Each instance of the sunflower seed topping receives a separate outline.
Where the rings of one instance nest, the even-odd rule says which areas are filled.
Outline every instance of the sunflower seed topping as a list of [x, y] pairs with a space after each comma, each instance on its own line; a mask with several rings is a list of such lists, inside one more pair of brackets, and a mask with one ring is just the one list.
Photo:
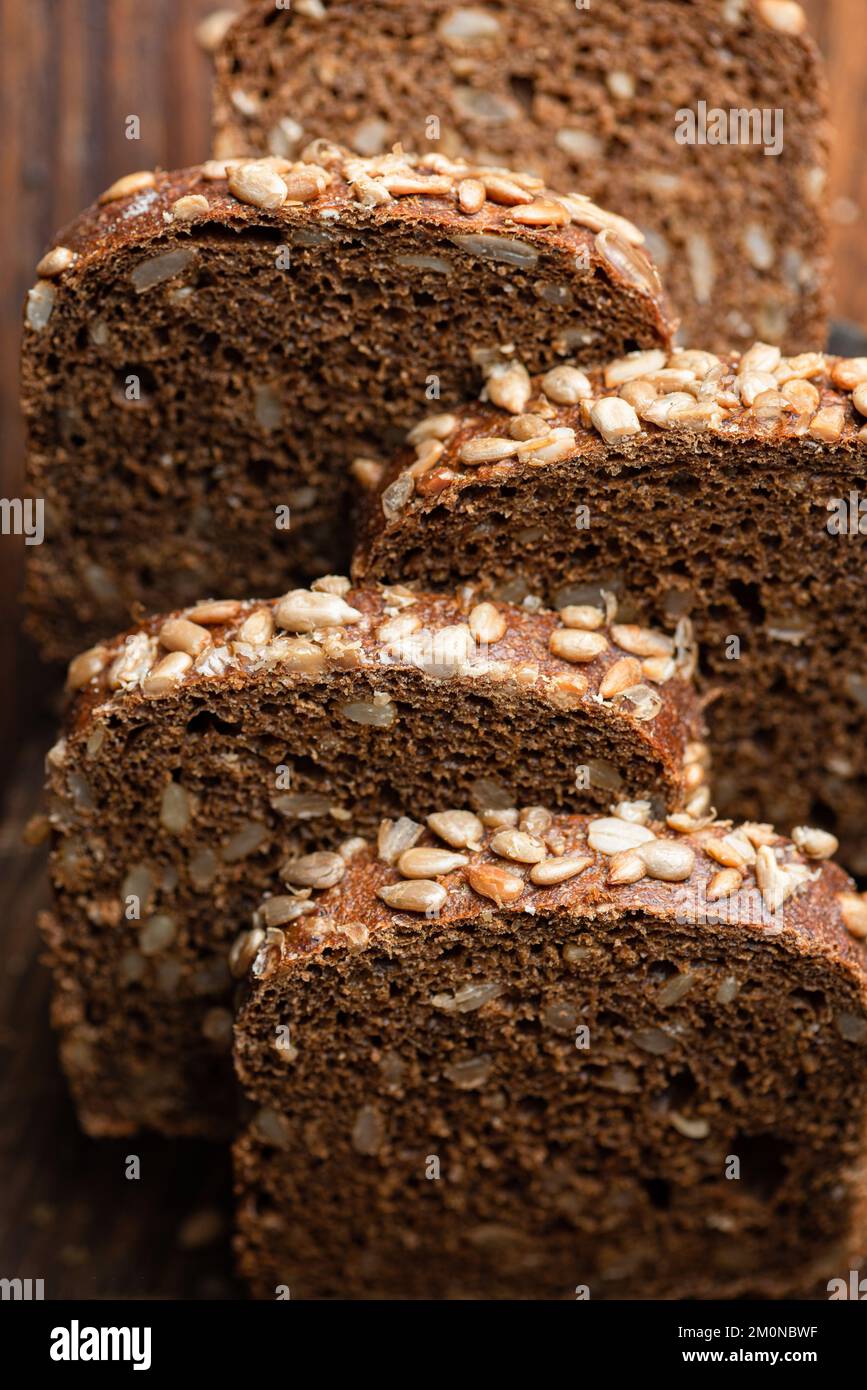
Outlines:
[[446, 888], [433, 880], [412, 879], [399, 883], [385, 886], [379, 889], [377, 894], [390, 908], [402, 911], [436, 914], [444, 905], [448, 896]]
[[298, 887], [324, 889], [332, 887], [341, 881], [346, 871], [346, 863], [339, 854], [327, 851], [317, 851], [310, 854], [290, 859], [284, 862], [280, 870], [281, 876], [286, 883]]
[[655, 840], [655, 834], [647, 827], [629, 822], [616, 817], [601, 817], [590, 822], [587, 835], [588, 843], [592, 849], [609, 856], [629, 850], [636, 849], [640, 846]]
[[554, 656], [573, 663], [584, 663], [591, 662], [608, 649], [608, 640], [603, 634], [579, 629], [561, 628], [553, 630], [549, 639], [549, 649]]
[[547, 849], [541, 841], [532, 835], [518, 829], [503, 829], [494, 834], [490, 843], [490, 850], [499, 856], [520, 863], [536, 864], [547, 858]]
[[577, 876], [594, 862], [593, 857], [575, 853], [549, 858], [536, 864], [531, 869], [529, 875], [531, 882], [539, 886], [549, 886], [558, 884]]
[[448, 810], [430, 815], [427, 820], [428, 827], [439, 837], [455, 848], [466, 848], [477, 850], [481, 846], [484, 836], [484, 828], [480, 819], [472, 812], [461, 810]]
[[467, 856], [437, 847], [418, 847], [409, 849], [403, 852], [397, 862], [398, 871], [406, 878], [417, 879], [435, 878], [452, 872], [470, 863]]

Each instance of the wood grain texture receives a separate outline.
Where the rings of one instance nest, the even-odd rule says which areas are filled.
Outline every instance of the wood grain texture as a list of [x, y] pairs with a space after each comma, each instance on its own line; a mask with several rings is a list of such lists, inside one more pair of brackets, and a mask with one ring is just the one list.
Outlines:
[[[0, 192], [4, 221], [3, 255], [0, 259], [0, 497], [23, 495], [22, 437], [18, 405], [18, 360], [23, 296], [34, 280], [34, 268], [50, 237], [120, 175], [134, 169], [186, 165], [207, 157], [210, 141], [210, 63], [194, 40], [195, 26], [218, 6], [214, 0], [0, 0]], [[20, 637], [19, 595], [25, 547], [22, 537], [0, 537], [0, 736], [29, 722], [40, 678], [35, 658]], [[126, 118], [139, 116], [140, 140], [126, 139]]]
[[866, 0], [803, 0], [813, 32], [825, 56], [830, 84], [831, 116], [835, 135], [828, 192], [833, 224], [832, 249], [834, 259], [833, 316], [867, 327], [867, 68], [864, 63]]

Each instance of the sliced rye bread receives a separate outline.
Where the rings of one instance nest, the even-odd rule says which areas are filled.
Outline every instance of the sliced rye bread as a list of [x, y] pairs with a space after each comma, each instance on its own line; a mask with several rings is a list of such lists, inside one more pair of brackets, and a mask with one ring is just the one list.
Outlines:
[[685, 341], [726, 349], [762, 337], [799, 351], [826, 342], [829, 263], [826, 177], [829, 142], [825, 78], [800, 6], [787, 0], [598, 0], [492, 0], [464, 6], [449, 0], [316, 0], [276, 10], [273, 0], [251, 0], [217, 46], [215, 104], [217, 152], [226, 156], [246, 153], [292, 155], [312, 136], [328, 135], [369, 156], [400, 139], [409, 146], [528, 168], [564, 191], [576, 187], [623, 211], [645, 231], [684, 322]]
[[772, 345], [756, 344], [745, 355], [722, 358], [698, 351], [639, 354], [587, 374], [566, 365], [531, 383], [519, 365], [495, 379], [496, 399], [512, 409], [481, 402], [421, 424], [369, 497], [353, 570], [359, 583], [386, 580], [394, 574], [428, 589], [471, 582], [480, 590], [519, 602], [528, 594], [554, 605], [581, 603], [604, 587], [619, 595], [621, 619], [672, 628], [684, 613], [693, 620], [706, 686], [716, 692], [711, 729], [720, 810], [789, 825], [803, 820], [825, 824], [843, 837], [867, 834], [867, 752], [862, 734], [867, 694], [862, 539], [867, 526], [867, 358], [840, 359], [813, 353], [784, 359]]
[[48, 784], [54, 840], [50, 869], [56, 905], [44, 928], [55, 978], [54, 1020], [62, 1035], [61, 1054], [86, 1131], [120, 1135], [144, 1127], [177, 1135], [229, 1132], [235, 1098], [230, 1076], [231, 980], [227, 956], [231, 943], [289, 860], [314, 852], [294, 886], [330, 881], [342, 869], [341, 846], [393, 819], [397, 845], [412, 828], [405, 816], [425, 816], [452, 795], [486, 809], [545, 801], [555, 808], [606, 809], [618, 797], [651, 801], [659, 814], [681, 805], [701, 815], [709, 804], [701, 713], [688, 673], [694, 658], [686, 645], [662, 662], [642, 664], [617, 647], [610, 632], [569, 629], [552, 613], [536, 615], [504, 604], [471, 606], [460, 597], [419, 598], [399, 589], [358, 592], [336, 578], [270, 603], [210, 603], [148, 623], [80, 657], [69, 668], [73, 697], [65, 736], [48, 757]]
[[63, 233], [38, 266], [40, 278], [28, 297], [23, 354], [23, 404], [29, 432], [28, 488], [46, 503], [46, 542], [29, 552], [29, 626], [46, 656], [65, 658], [141, 615], [188, 603], [207, 592], [236, 596], [281, 592], [288, 584], [346, 567], [350, 544], [350, 462], [388, 448], [429, 400], [455, 404], [477, 393], [482, 363], [504, 346], [517, 345], [533, 368], [544, 369], [568, 354], [584, 359], [669, 342], [671, 328], [655, 271], [632, 225], [583, 199], [557, 199], [532, 177], [399, 153], [365, 161], [320, 140], [296, 163], [277, 159], [230, 166], [215, 162], [173, 173], [139, 173], [120, 180]]
[[828, 1276], [845, 1275], [865, 1247], [865, 1133], [867, 1129], [867, 903], [836, 864], [822, 862], [834, 839], [806, 828], [796, 832], [797, 847], [765, 825], [714, 822], [650, 824], [631, 806], [619, 818], [555, 817], [537, 807], [526, 829], [467, 830], [465, 812], [447, 812], [395, 868], [360, 850], [339, 884], [314, 898], [313, 910], [284, 926], [266, 929], [268, 902], [238, 948], [253, 965], [235, 1028], [240, 1083], [257, 1110], [236, 1148], [240, 1267], [257, 1297], [273, 1299], [287, 1285], [293, 1298], [673, 1298], [804, 1295]]

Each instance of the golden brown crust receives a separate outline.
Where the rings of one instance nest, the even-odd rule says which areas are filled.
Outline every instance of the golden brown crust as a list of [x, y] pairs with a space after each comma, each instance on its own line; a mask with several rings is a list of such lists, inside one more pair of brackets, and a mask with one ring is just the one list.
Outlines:
[[[691, 679], [693, 653], [686, 633], [680, 646], [663, 634], [649, 634], [669, 650], [661, 671], [656, 657], [651, 685], [634, 650], [644, 647], [640, 633], [601, 624], [590, 636], [598, 653], [589, 660], [573, 661], [554, 654], [550, 645], [570, 632], [580, 640], [581, 630], [566, 628], [559, 615], [549, 611], [532, 612], [507, 604], [475, 605], [470, 594], [454, 596], [418, 595], [396, 586], [368, 590], [350, 589], [348, 580], [332, 577], [278, 599], [266, 601], [206, 601], [171, 614], [152, 617], [127, 632], [78, 656], [70, 665], [68, 685], [76, 692], [67, 714], [67, 733], [84, 734], [96, 719], [196, 687], [237, 690], [260, 673], [282, 673], [289, 682], [349, 669], [384, 676], [387, 671], [415, 670], [436, 679], [458, 678], [535, 693], [557, 710], [604, 707], [614, 726], [630, 732], [667, 770], [669, 806], [696, 792], [700, 784], [687, 778], [683, 765], [687, 745], [702, 735], [702, 717]], [[625, 669], [627, 682], [610, 679]]]
[[[537, 418], [536, 437], [523, 434], [524, 451], [511, 436], [517, 413], [485, 399], [441, 417], [452, 424], [437, 431], [437, 458], [421, 457], [422, 445], [404, 450], [392, 461], [365, 499], [353, 572], [357, 580], [384, 578], [378, 557], [388, 551], [389, 538], [420, 523], [433, 508], [455, 505], [463, 489], [505, 482], [519, 488], [525, 478], [537, 481], [545, 466], [546, 453], [538, 449], [548, 433], [558, 463], [607, 457], [638, 463], [656, 445], [668, 446], [698, 435], [731, 447], [759, 443], [772, 450], [786, 441], [799, 441], [807, 456], [830, 448], [853, 454], [867, 446], [867, 359], [845, 359], [818, 352], [787, 358], [771, 345], [756, 343], [747, 353], [724, 356], [698, 350], [638, 353], [588, 372], [563, 366], [533, 380], [520, 396], [520, 416]], [[512, 442], [512, 453], [489, 463], [468, 463], [469, 445], [488, 439]], [[408, 479], [406, 502], [396, 505], [397, 479]], [[563, 403], [565, 393], [582, 398]]]
[[[659, 922], [694, 924], [699, 941], [703, 926], [729, 924], [753, 933], [758, 942], [778, 938], [785, 950], [813, 954], [829, 963], [841, 963], [851, 973], [867, 1010], [867, 944], [847, 928], [844, 916], [855, 902], [863, 904], [857, 915], [867, 915], [867, 905], [855, 895], [852, 881], [835, 863], [811, 858], [769, 826], [707, 820], [697, 829], [677, 832], [670, 823], [647, 822], [643, 827], [616, 815], [609, 817], [555, 816], [540, 839], [555, 836], [556, 853], [547, 850], [546, 865], [574, 857], [589, 862], [565, 882], [547, 887], [532, 882], [530, 865], [518, 863], [491, 848], [497, 829], [484, 830], [481, 848], [461, 850], [469, 862], [435, 879], [446, 891], [435, 915], [440, 925], [466, 924], [490, 915], [497, 905], [487, 892], [475, 891], [469, 880], [482, 864], [525, 878], [521, 894], [498, 909], [508, 914], [565, 914], [601, 919], [637, 912]], [[269, 929], [252, 966], [251, 978], [272, 982], [275, 971], [290, 970], [323, 951], [363, 949], [391, 926], [396, 914], [424, 926], [425, 914], [389, 907], [379, 896], [383, 888], [406, 881], [398, 869], [384, 862], [368, 846], [351, 858], [341, 882], [315, 896], [315, 908], [283, 929]], [[650, 865], [635, 882], [612, 882], [622, 870], [624, 853], [646, 854]], [[712, 883], [724, 887], [719, 874], [740, 859], [731, 891], [716, 896]], [[416, 839], [416, 845], [446, 847], [443, 838], [427, 830]], [[653, 850], [629, 849], [630, 842], [639, 840], [642, 828]], [[674, 879], [661, 878], [662, 872], [679, 875]]]
[[[339, 218], [351, 226], [370, 227], [397, 217], [411, 224], [428, 223], [455, 237], [502, 237], [501, 256], [532, 258], [535, 247], [554, 252], [604, 278], [631, 300], [645, 319], [647, 342], [669, 343], [674, 327], [656, 269], [640, 245], [644, 236], [627, 221], [574, 194], [566, 198], [547, 189], [541, 180], [501, 167], [472, 165], [434, 154], [419, 156], [401, 151], [366, 159], [319, 139], [296, 161], [278, 159], [213, 161], [178, 171], [147, 171], [122, 177], [101, 195], [101, 199], [60, 232], [40, 262], [42, 276], [30, 292], [25, 320], [30, 329], [44, 328], [67, 278], [75, 279], [123, 249], [145, 245], [209, 221], [240, 229], [246, 226], [302, 227]], [[466, 179], [482, 185], [487, 196], [473, 214], [461, 210], [460, 189]], [[453, 244], [473, 255], [496, 253], [496, 242], [477, 244], [458, 241]], [[279, 182], [287, 183], [285, 196], [279, 192]]]
[[[414, 146], [434, 139], [442, 149], [517, 161], [565, 190], [587, 181], [592, 196], [618, 204], [650, 235], [692, 341], [743, 342], [757, 334], [802, 347], [825, 338], [828, 313], [828, 199], [825, 181], [830, 140], [827, 89], [821, 58], [799, 6], [787, 0], [706, 0], [693, 6], [670, 2], [603, 4], [577, 15], [572, 0], [521, 0], [484, 7], [455, 5], [449, 0], [355, 0], [354, 5], [307, 0], [275, 15], [271, 0], [252, 0], [216, 46], [215, 143], [219, 153], [293, 151], [313, 134], [326, 133], [368, 153], [398, 138]], [[781, 159], [697, 139], [674, 145], [674, 113], [695, 108], [698, 98], [736, 110], [785, 111], [786, 146]], [[426, 128], [429, 112], [440, 118], [434, 134]], [[392, 78], [395, 61], [401, 65], [401, 83]], [[312, 70], [317, 83], [302, 80]]]

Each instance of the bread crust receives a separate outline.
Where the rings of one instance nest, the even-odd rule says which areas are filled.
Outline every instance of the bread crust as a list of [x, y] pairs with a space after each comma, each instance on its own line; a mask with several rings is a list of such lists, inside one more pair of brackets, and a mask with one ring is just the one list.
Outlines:
[[[608, 197], [645, 230], [662, 260], [689, 341], [722, 348], [760, 336], [800, 350], [826, 340], [830, 274], [827, 174], [830, 141], [827, 84], [822, 61], [800, 8], [759, 0], [703, 0], [700, 5], [628, 0], [577, 11], [571, 0], [522, 0], [482, 7], [453, 5], [450, 0], [364, 0], [351, 6], [331, 3], [275, 14], [268, 0], [250, 0], [214, 53], [216, 147], [221, 154], [285, 152], [298, 140], [325, 133], [370, 152], [380, 142], [401, 139], [412, 147], [432, 139], [442, 150], [516, 160], [566, 191], [587, 180], [592, 197]], [[683, 112], [697, 114], [701, 102], [710, 111], [776, 120], [785, 139], [773, 158], [760, 148], [735, 148], [736, 136], [676, 141], [675, 130]], [[401, 68], [400, 85], [391, 76], [395, 63]]]

